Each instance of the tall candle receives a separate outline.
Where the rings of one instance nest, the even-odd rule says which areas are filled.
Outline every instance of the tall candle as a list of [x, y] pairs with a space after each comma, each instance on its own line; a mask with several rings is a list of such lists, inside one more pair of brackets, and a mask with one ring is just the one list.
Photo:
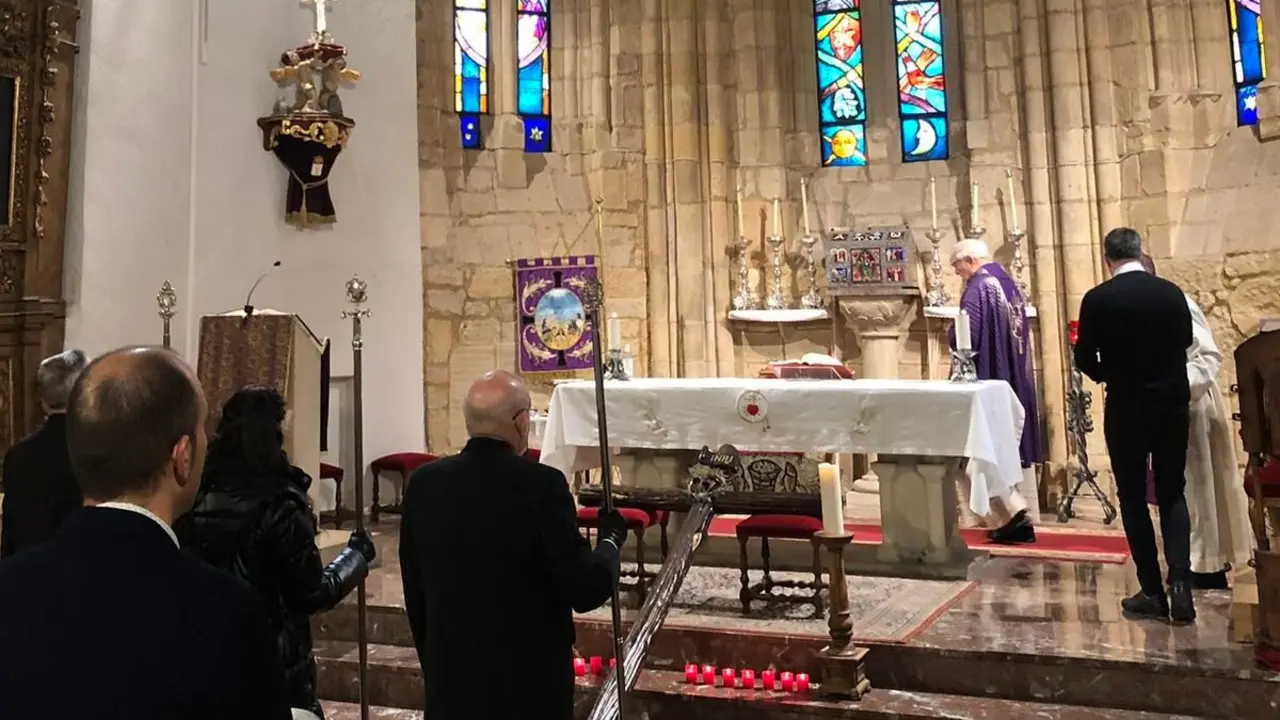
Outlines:
[[806, 236], [811, 235], [811, 229], [809, 215], [809, 207], [807, 193], [807, 179], [801, 178], [802, 207], [804, 232]]
[[609, 349], [613, 349], [620, 348], [622, 344], [621, 335], [621, 325], [617, 313], [611, 313], [609, 320], [608, 327]]
[[930, 179], [930, 197], [931, 219], [931, 230], [937, 230], [938, 225], [936, 191], [936, 178], [932, 177]]
[[739, 235], [745, 237], [746, 233], [746, 229], [744, 215], [744, 210], [742, 189], [739, 184], [736, 191], [737, 214], [738, 230]]
[[840, 481], [838, 467], [829, 463], [821, 463], [818, 468], [823, 525], [823, 531], [828, 535], [836, 536], [844, 534], [843, 492]]
[[965, 310], [961, 310], [957, 318], [956, 325], [956, 346], [957, 350], [972, 350], [972, 343], [969, 313]]
[[1019, 222], [1017, 212], [1017, 201], [1012, 173], [1011, 170], [1006, 169], [1006, 176], [1008, 187], [1008, 194], [1010, 206], [1010, 220], [1012, 228], [1015, 233], [1019, 231]]
[[979, 220], [979, 184], [974, 181], [971, 185], [971, 228], [976, 228], [980, 227]]
[[782, 234], [781, 225], [781, 221], [780, 200], [776, 197], [773, 204], [773, 235], [778, 236]]

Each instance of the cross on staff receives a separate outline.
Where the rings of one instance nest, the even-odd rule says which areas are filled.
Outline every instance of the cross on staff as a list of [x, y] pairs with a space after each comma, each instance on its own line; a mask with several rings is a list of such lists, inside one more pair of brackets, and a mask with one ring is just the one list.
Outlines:
[[328, 4], [336, 0], [300, 0], [301, 6], [312, 6], [315, 18], [314, 31], [314, 37], [317, 42], [322, 42], [325, 38], [327, 34], [327, 14]]

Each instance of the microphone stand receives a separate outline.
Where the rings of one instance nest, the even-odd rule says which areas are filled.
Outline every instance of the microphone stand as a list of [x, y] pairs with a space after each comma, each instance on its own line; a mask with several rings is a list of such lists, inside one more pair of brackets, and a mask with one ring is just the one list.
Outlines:
[[[345, 284], [346, 299], [354, 308], [342, 312], [342, 318], [352, 320], [352, 339], [354, 391], [354, 416], [353, 420], [355, 480], [355, 519], [356, 533], [364, 534], [365, 530], [363, 501], [364, 495], [363, 424], [362, 351], [363, 347], [362, 320], [371, 315], [371, 311], [362, 307], [367, 299], [367, 284], [356, 275]], [[357, 608], [358, 626], [357, 631], [360, 720], [369, 720], [370, 707], [367, 678], [368, 658], [366, 580], [361, 579], [357, 588]]]
[[[598, 275], [583, 288], [582, 296], [591, 320], [592, 334], [593, 370], [602, 478], [602, 513], [614, 512], [611, 454], [607, 426], [607, 415], [604, 388], [605, 373], [601, 337], [603, 310], [603, 285]], [[611, 608], [611, 622], [614, 646], [618, 718], [624, 718], [624, 699], [627, 688], [624, 637], [622, 633], [622, 621], [619, 583], [615, 582], [612, 589]], [[602, 267], [597, 272], [604, 272]]]

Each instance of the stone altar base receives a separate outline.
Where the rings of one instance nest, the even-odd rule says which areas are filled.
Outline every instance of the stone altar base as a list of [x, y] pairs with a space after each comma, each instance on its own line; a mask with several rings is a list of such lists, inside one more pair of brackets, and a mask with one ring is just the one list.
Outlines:
[[[825, 622], [788, 616], [812, 611], [755, 613], [763, 628], [720, 608], [699, 617], [698, 608], [677, 606], [654, 643], [635, 695], [636, 718], [642, 710], [652, 720], [850, 718], [1129, 720], [1188, 718], [1270, 719], [1280, 716], [1280, 675], [1255, 669], [1251, 647], [1230, 641], [1231, 592], [1198, 592], [1199, 623], [1177, 628], [1154, 622], [1133, 622], [1120, 618], [1118, 599], [1134, 591], [1132, 566], [993, 558], [973, 571], [973, 588], [948, 601], [938, 597], [941, 612], [916, 631], [890, 640], [864, 641], [873, 691], [859, 703], [830, 703], [817, 696], [686, 686], [682, 669], [687, 662], [758, 670], [771, 667], [821, 677], [815, 651], [824, 644]], [[377, 539], [384, 564], [369, 577], [370, 694], [379, 720], [421, 719], [421, 676], [404, 614], [394, 532], [385, 532]], [[320, 692], [329, 709], [329, 720], [356, 719], [355, 605], [351, 600], [315, 620]], [[584, 656], [612, 654], [608, 622], [591, 614], [578, 618], [578, 652]], [[696, 579], [685, 598], [693, 604], [725, 593], [715, 590], [718, 571], [698, 567], [689, 575]], [[579, 682], [580, 716], [590, 709], [599, 678]], [[855, 635], [866, 635], [881, 622], [864, 613], [861, 633], [855, 593]], [[923, 590], [941, 591], [939, 581], [899, 580]], [[909, 587], [884, 584], [875, 592], [897, 592]], [[852, 577], [852, 587], [884, 582]]]

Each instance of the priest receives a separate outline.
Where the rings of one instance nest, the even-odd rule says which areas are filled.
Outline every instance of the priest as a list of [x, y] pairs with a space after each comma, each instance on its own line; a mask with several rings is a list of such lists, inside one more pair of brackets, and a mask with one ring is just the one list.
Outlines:
[[[1252, 556], [1254, 541], [1248, 515], [1248, 500], [1238, 467], [1230, 415], [1217, 380], [1223, 357], [1215, 342], [1205, 314], [1191, 296], [1186, 297], [1192, 320], [1193, 342], [1187, 350], [1187, 368], [1191, 399], [1186, 475], [1186, 498], [1190, 518], [1191, 584], [1196, 589], [1228, 589], [1227, 570], [1232, 567], [1245, 567]], [[1148, 502], [1155, 504], [1154, 477], [1148, 470]], [[1141, 262], [1148, 273], [1156, 274], [1155, 263], [1145, 254]]]
[[[1003, 543], [1026, 543], [1035, 541], [1034, 523], [1039, 519], [1039, 501], [1036, 467], [1042, 460], [1036, 392], [1031, 361], [1025, 300], [1015, 281], [1001, 265], [992, 261], [988, 246], [980, 240], [966, 239], [956, 244], [951, 257], [952, 267], [965, 284], [959, 308], [967, 313], [978, 378], [985, 380], [1003, 380], [1011, 386], [1023, 406], [1025, 413], [1019, 449], [1023, 480], [1004, 497], [992, 498], [992, 513], [985, 518], [991, 541]], [[951, 347], [955, 347], [954, 327], [951, 332]]]

